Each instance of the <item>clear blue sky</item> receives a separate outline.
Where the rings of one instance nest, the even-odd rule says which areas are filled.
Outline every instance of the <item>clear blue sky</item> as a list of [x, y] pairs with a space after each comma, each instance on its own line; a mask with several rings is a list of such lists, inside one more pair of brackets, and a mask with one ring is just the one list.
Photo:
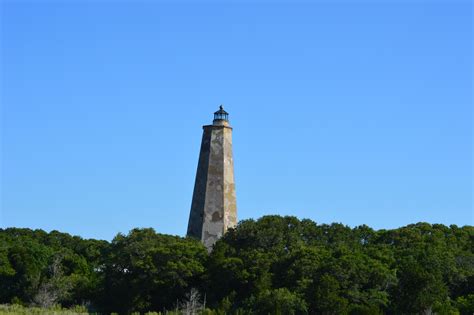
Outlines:
[[185, 235], [203, 126], [211, 122], [213, 113], [221, 102], [229, 112], [234, 131], [234, 153], [239, 219], [256, 218], [266, 214], [294, 215], [321, 223], [341, 222], [351, 226], [366, 224], [375, 228], [394, 228], [419, 221], [460, 225], [473, 224], [473, 189], [472, 2], [468, 1], [404, 1], [272, 2], [244, 3], [125, 1], [1, 1], [2, 142], [1, 163], [1, 227], [14, 226], [58, 230], [87, 237], [109, 239], [134, 227], [154, 227], [158, 232]]

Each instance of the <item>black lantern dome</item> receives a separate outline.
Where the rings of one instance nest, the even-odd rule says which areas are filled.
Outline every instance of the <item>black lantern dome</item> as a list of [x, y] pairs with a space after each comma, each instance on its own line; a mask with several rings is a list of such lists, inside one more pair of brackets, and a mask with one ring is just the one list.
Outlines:
[[219, 120], [221, 120], [228, 121], [228, 117], [229, 115], [224, 109], [222, 105], [220, 105], [219, 110], [214, 113], [214, 121]]

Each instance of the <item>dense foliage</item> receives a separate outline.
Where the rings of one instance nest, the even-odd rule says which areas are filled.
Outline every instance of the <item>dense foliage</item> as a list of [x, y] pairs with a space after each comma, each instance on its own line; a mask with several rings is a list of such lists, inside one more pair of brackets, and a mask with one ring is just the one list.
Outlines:
[[84, 239], [55, 231], [48, 233], [38, 230], [11, 228], [0, 230], [0, 304], [5, 303], [50, 307], [57, 304], [67, 307], [82, 305], [95, 312], [137, 312], [175, 310], [198, 305], [204, 314], [417, 314], [423, 313], [454, 314], [474, 314], [474, 226], [459, 227], [420, 223], [392, 230], [374, 230], [366, 226], [360, 226], [352, 229], [341, 224], [319, 225], [309, 220], [299, 220], [294, 217], [267, 216], [257, 220], [245, 220], [219, 240], [210, 255], [198, 241], [173, 236], [158, 234], [152, 229], [134, 229], [127, 235], [118, 234], [111, 242]]

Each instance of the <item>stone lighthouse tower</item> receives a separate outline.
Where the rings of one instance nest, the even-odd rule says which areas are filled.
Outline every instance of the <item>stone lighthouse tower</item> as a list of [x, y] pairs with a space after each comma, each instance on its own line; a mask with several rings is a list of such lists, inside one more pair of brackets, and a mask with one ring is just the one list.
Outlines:
[[220, 105], [220, 109], [214, 113], [214, 119], [212, 125], [203, 126], [203, 134], [197, 171], [187, 232], [187, 235], [201, 240], [208, 250], [210, 251], [215, 242], [225, 233], [228, 228], [236, 225], [237, 221], [237, 216], [232, 147], [232, 129], [229, 124], [228, 113]]

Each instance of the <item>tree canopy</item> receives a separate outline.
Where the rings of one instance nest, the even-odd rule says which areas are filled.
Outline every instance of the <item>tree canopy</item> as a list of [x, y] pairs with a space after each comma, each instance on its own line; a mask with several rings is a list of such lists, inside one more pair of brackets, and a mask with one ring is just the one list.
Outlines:
[[14, 228], [0, 229], [0, 304], [11, 303], [42, 306], [60, 305], [66, 307], [84, 304], [89, 310], [103, 313], [118, 312], [122, 313], [175, 310], [192, 296], [198, 298], [204, 314], [419, 314], [423, 313], [454, 314], [473, 314], [474, 307], [474, 227], [419, 223], [391, 230], [374, 230], [365, 225], [352, 228], [336, 223], [328, 225], [288, 216], [266, 216], [256, 220], [244, 220], [234, 229], [230, 229], [216, 244], [210, 255], [197, 240], [156, 233], [153, 229], [134, 229], [126, 235], [118, 234], [111, 242], [81, 238], [64, 233]]

